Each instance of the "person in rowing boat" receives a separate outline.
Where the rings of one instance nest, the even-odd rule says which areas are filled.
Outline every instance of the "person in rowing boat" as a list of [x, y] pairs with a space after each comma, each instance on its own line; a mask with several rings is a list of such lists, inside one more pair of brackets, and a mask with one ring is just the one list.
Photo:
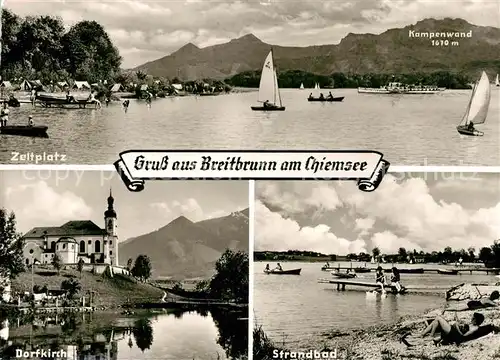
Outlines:
[[468, 301], [465, 307], [449, 308], [444, 309], [443, 313], [447, 311], [454, 312], [465, 311], [470, 310], [474, 310], [493, 307], [499, 307], [499, 305], [496, 301], [500, 298], [500, 292], [496, 290], [491, 293], [489, 297], [477, 300], [472, 300]]
[[275, 269], [277, 271], [283, 271], [282, 267], [279, 262], [278, 264], [277, 262], [277, 265]]
[[34, 125], [34, 123], [33, 118], [30, 114], [28, 120], [28, 125], [29, 127], [33, 127]]
[[70, 90], [68, 88], [66, 95], [66, 99], [68, 103], [76, 103], [76, 101], [74, 97], [70, 94]]
[[313, 99], [313, 95], [311, 92], [308, 98], [310, 99]]
[[381, 266], [379, 266], [376, 271], [376, 284], [380, 286], [382, 292], [385, 292], [385, 288], [384, 287], [386, 280], [384, 272]]
[[331, 99], [333, 99], [333, 95], [332, 95], [331, 91], [330, 91], [327, 97], [327, 99], [333, 100]]
[[269, 108], [267, 109], [274, 107], [270, 104], [269, 100], [267, 100], [263, 103], [263, 107], [265, 108]]
[[470, 123], [469, 121], [468, 127], [467, 129], [472, 132], [475, 131], [474, 124], [472, 121]]
[[10, 112], [8, 108], [8, 104], [6, 103], [4, 103], [4, 105], [0, 113], [0, 126], [4, 127], [7, 126], [9, 115]]
[[[423, 338], [428, 334], [432, 337], [434, 342], [436, 345], [440, 343], [444, 345], [449, 344], [459, 344], [479, 330], [480, 325], [484, 322], [484, 315], [478, 313], [474, 313], [470, 324], [456, 322], [452, 323], [449, 322], [440, 316], [436, 317], [417, 337]], [[415, 345], [409, 343], [406, 339], [411, 333], [407, 333], [400, 339], [404, 344], [410, 347]], [[435, 332], [440, 332], [440, 338], [434, 338]]]
[[401, 292], [402, 287], [400, 283], [400, 275], [399, 270], [395, 267], [392, 268], [391, 282], [391, 286], [393, 286], [395, 287], [397, 292]]
[[266, 265], [265, 271], [270, 271], [270, 266], [271, 265], [267, 264]]
[[320, 100], [324, 100], [324, 96], [322, 92], [319, 97]]

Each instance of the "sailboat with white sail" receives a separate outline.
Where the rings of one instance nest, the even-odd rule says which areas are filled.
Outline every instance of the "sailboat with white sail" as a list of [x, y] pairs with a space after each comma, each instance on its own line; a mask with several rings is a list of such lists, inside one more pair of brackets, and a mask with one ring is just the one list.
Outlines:
[[498, 87], [500, 87], [499, 74], [497, 74], [496, 77], [495, 81], [495, 85]]
[[271, 49], [264, 62], [261, 75], [258, 98], [258, 102], [262, 103], [262, 106], [252, 106], [251, 109], [255, 111], [285, 111], [284, 105], [283, 107], [277, 79], [277, 73], [274, 64], [273, 51]]
[[305, 84], [301, 83], [300, 88], [300, 90], [304, 90], [304, 85]]
[[479, 81], [475, 84], [472, 95], [462, 120], [457, 127], [457, 130], [460, 134], [470, 136], [483, 136], [484, 133], [475, 129], [475, 125], [483, 124], [486, 120], [491, 96], [491, 92], [490, 83], [487, 75], [483, 70]]

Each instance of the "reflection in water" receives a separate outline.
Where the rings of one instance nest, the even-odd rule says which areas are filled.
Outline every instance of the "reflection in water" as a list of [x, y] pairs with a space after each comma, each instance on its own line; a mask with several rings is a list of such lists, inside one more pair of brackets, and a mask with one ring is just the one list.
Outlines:
[[[3, 360], [16, 358], [16, 350], [31, 351], [38, 350], [65, 351], [67, 359], [84, 359], [90, 357], [110, 360], [127, 359], [142, 359], [159, 358], [172, 359], [186, 356], [190, 359], [239, 359], [246, 356], [248, 340], [248, 323], [238, 319], [249, 317], [246, 313], [219, 310], [189, 311], [176, 309], [149, 313], [141, 313], [133, 317], [121, 317], [111, 313], [70, 313], [48, 314], [0, 315], [0, 352]], [[206, 329], [214, 329], [212, 333]]]

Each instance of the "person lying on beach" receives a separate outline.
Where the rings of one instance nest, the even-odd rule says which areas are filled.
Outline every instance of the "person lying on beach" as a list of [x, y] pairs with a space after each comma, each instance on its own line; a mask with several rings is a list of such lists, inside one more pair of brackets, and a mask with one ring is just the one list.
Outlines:
[[[479, 329], [484, 320], [484, 315], [475, 312], [472, 317], [470, 324], [456, 322], [452, 324], [440, 316], [437, 316], [417, 337], [423, 338], [428, 334], [432, 337], [435, 344], [440, 343], [444, 345], [449, 344], [459, 344], [467, 340], [467, 338], [471, 338]], [[402, 342], [409, 347], [416, 345], [408, 342], [407, 337], [411, 334], [407, 332], [401, 339]], [[440, 332], [440, 337], [435, 337], [435, 332]]]
[[466, 306], [459, 307], [455, 308], [445, 308], [444, 311], [463, 311], [481, 309], [491, 307], [497, 307], [500, 305], [496, 302], [500, 297], [500, 292], [496, 290], [491, 293], [489, 297], [477, 300], [471, 300], [467, 302]]

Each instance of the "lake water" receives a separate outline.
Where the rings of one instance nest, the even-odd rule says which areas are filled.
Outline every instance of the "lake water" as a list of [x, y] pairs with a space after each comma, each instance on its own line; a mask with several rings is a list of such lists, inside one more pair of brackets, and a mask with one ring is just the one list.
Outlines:
[[0, 163], [11, 163], [11, 152], [58, 153], [66, 154], [68, 164], [110, 164], [116, 161], [121, 151], [136, 149], [298, 149], [306, 150], [331, 149], [367, 149], [381, 151], [393, 165], [498, 165], [500, 161], [500, 90], [493, 88], [487, 122], [478, 128], [486, 134], [482, 137], [461, 137], [455, 129], [461, 119], [469, 101], [471, 90], [449, 91], [431, 95], [385, 95], [359, 94], [353, 89], [334, 89], [334, 96], [345, 96], [343, 103], [309, 103], [306, 99], [310, 90], [283, 89], [282, 97], [286, 112], [252, 112], [250, 106], [256, 104], [257, 92], [236, 93], [211, 97], [190, 96], [154, 100], [150, 108], [142, 101], [132, 101], [126, 114], [119, 101], [101, 109], [32, 109], [31, 105], [24, 104], [19, 108], [11, 109], [10, 123], [25, 122], [29, 114], [33, 115], [36, 123], [49, 125], [49, 139], [36, 139], [2, 135], [0, 139]]
[[[263, 271], [267, 262], [256, 262], [254, 267], [255, 271], [254, 284], [254, 308], [256, 324], [261, 325], [268, 336], [279, 344], [285, 344], [290, 349], [301, 349], [322, 348], [325, 338], [320, 335], [333, 330], [342, 331], [365, 328], [372, 325], [394, 323], [402, 316], [413, 315], [421, 315], [428, 310], [442, 307], [445, 301], [444, 294], [426, 293], [398, 295], [389, 294], [385, 297], [366, 293], [366, 288], [347, 287], [345, 291], [337, 291], [335, 285], [318, 283], [318, 279], [332, 277], [328, 272], [321, 271], [322, 263], [309, 263], [289, 262], [281, 263], [284, 269], [302, 268], [301, 276], [281, 276], [265, 275]], [[497, 282], [495, 276], [474, 273], [454, 276], [439, 275], [435, 273], [401, 274], [402, 285], [423, 285], [442, 286], [446, 288], [466, 282]], [[357, 274], [360, 280], [374, 282], [375, 273]], [[363, 262], [353, 266], [364, 266]], [[400, 268], [412, 266], [404, 264]], [[270, 263], [272, 268], [276, 263]]]
[[204, 359], [211, 360], [238, 359], [247, 354], [248, 344], [248, 324], [246, 320], [237, 320], [241, 317], [247, 317], [246, 313], [242, 314], [218, 311], [198, 312], [174, 312], [170, 311], [148, 316], [123, 317], [107, 313], [81, 314], [66, 314], [39, 316], [35, 319], [27, 317], [23, 318], [11, 318], [0, 322], [0, 355], [1, 360], [14, 359], [16, 348], [27, 351], [39, 349], [65, 350], [68, 355], [67, 359], [85, 359], [128, 360], [153, 359], [192, 360]]

